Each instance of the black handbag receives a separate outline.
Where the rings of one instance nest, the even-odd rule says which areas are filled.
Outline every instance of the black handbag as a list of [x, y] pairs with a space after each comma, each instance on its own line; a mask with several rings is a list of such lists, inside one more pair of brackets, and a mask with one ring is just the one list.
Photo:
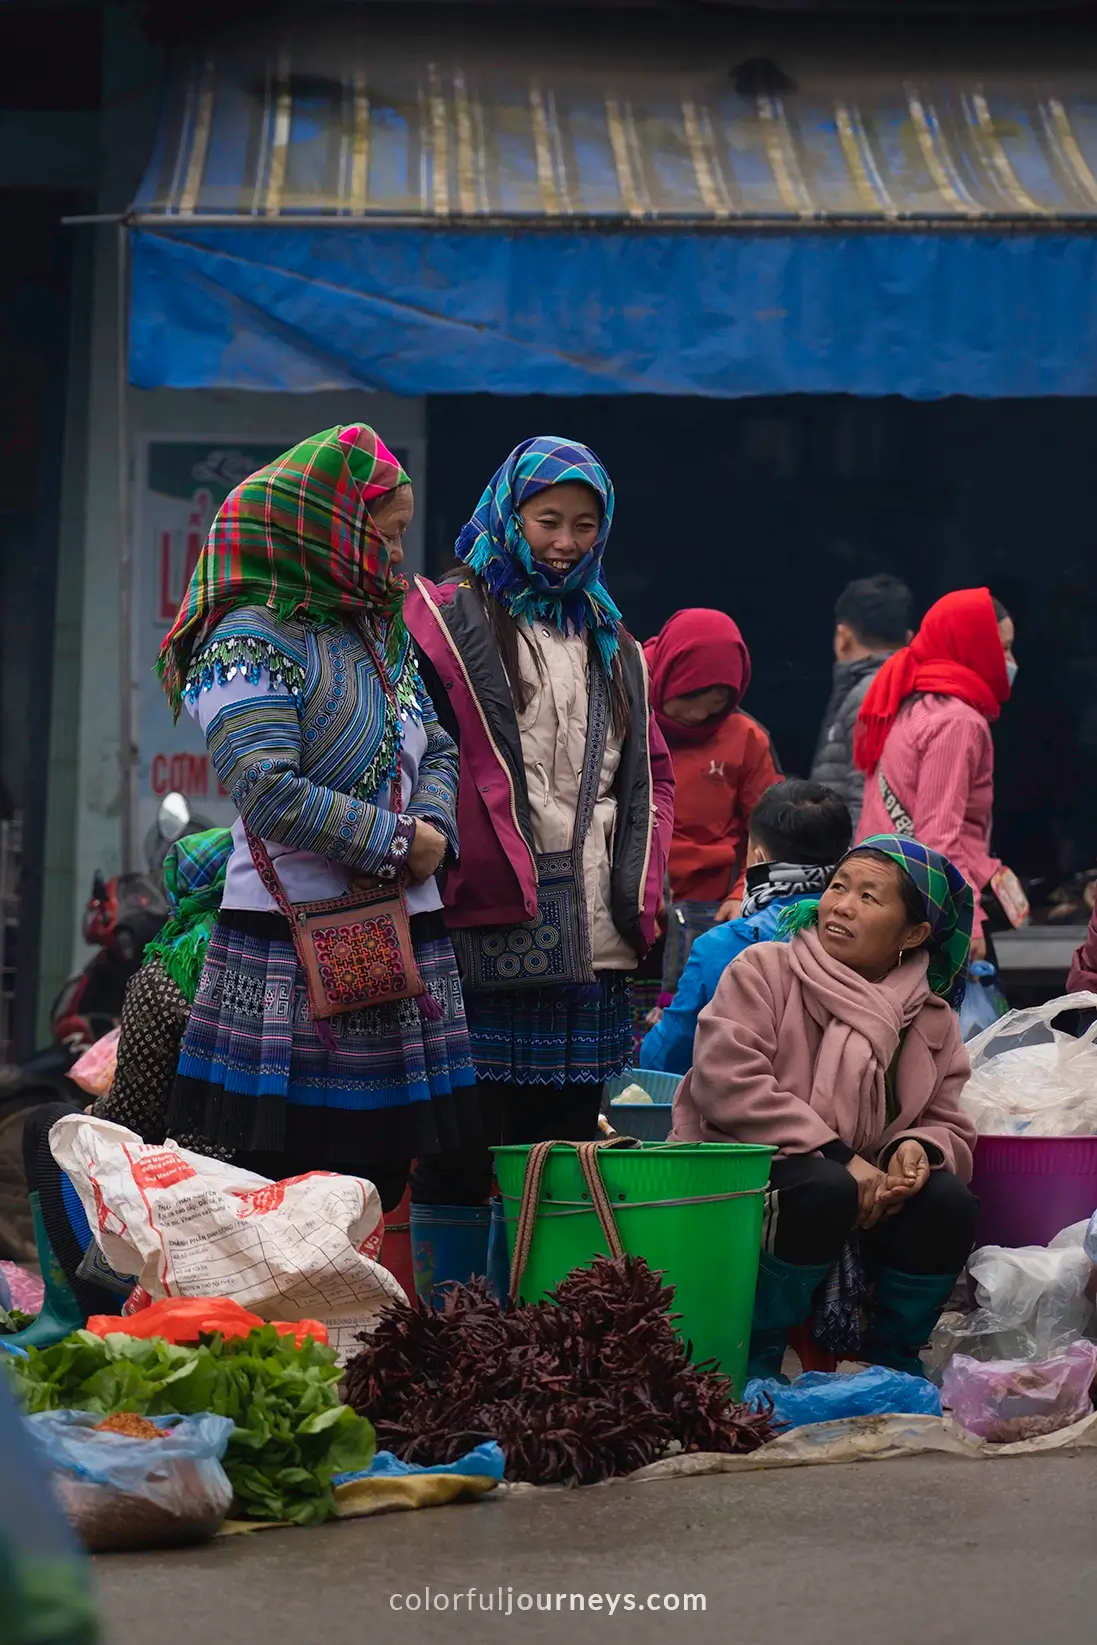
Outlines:
[[590, 985], [595, 982], [583, 869], [583, 848], [593, 820], [608, 733], [610, 702], [605, 670], [592, 665], [588, 674], [587, 739], [572, 837], [568, 850], [534, 855], [538, 881], [538, 912], [535, 918], [516, 925], [460, 928], [450, 932], [465, 988], [475, 992]]

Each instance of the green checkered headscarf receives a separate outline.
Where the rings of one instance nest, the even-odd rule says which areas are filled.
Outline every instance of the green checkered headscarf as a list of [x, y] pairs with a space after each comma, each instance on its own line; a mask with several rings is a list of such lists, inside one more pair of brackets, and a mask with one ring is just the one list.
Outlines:
[[[858, 843], [843, 860], [865, 851], [878, 852], [896, 862], [918, 890], [931, 933], [926, 945], [929, 955], [927, 978], [932, 991], [958, 1008], [964, 992], [975, 905], [972, 889], [957, 868], [943, 855], [915, 840], [895, 835], [873, 835]], [[781, 933], [790, 936], [817, 923], [819, 902], [807, 900], [792, 905], [781, 918]]]
[[171, 914], [155, 938], [145, 948], [145, 963], [155, 957], [189, 1002], [193, 1004], [209, 938], [220, 909], [233, 842], [231, 830], [218, 828], [187, 836], [172, 844], [164, 863], [163, 876]]
[[237, 486], [218, 510], [173, 627], [163, 641], [156, 668], [177, 719], [191, 652], [228, 611], [247, 604], [267, 606], [280, 622], [302, 611], [327, 620], [366, 611], [384, 622], [386, 655], [395, 668], [401, 663], [407, 637], [401, 613], [408, 585], [391, 567], [388, 545], [370, 519], [369, 503], [410, 479], [375, 431], [362, 423], [327, 429], [303, 441]]

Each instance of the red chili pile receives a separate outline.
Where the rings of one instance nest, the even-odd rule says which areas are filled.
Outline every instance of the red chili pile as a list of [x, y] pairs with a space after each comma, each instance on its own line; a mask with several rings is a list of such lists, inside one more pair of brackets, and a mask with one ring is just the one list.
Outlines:
[[504, 1310], [488, 1296], [482, 1282], [454, 1289], [439, 1313], [416, 1304], [392, 1306], [346, 1370], [346, 1398], [356, 1411], [374, 1423], [378, 1444], [410, 1463], [452, 1462], [480, 1443], [496, 1439], [506, 1454], [506, 1478], [536, 1484], [589, 1484], [628, 1473], [660, 1458], [675, 1441], [684, 1451], [750, 1452], [775, 1435], [771, 1411], [737, 1403], [726, 1377], [691, 1363], [673, 1327], [672, 1292], [642, 1259], [627, 1256], [575, 1270], [546, 1301]]

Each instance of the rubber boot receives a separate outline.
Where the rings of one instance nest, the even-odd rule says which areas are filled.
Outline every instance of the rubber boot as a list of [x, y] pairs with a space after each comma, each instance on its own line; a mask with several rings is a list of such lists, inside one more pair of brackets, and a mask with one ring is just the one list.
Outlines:
[[861, 1354], [864, 1360], [916, 1376], [925, 1376], [919, 1351], [928, 1343], [941, 1312], [955, 1285], [956, 1275], [916, 1275], [885, 1267], [878, 1275]]
[[755, 1300], [747, 1372], [748, 1379], [779, 1376], [790, 1330], [804, 1324], [811, 1314], [814, 1293], [827, 1276], [830, 1264], [790, 1264], [763, 1250], [761, 1254]]
[[44, 1284], [43, 1308], [31, 1325], [4, 1339], [7, 1346], [45, 1348], [54, 1345], [86, 1324], [86, 1317], [71, 1290], [49, 1242], [42, 1213], [39, 1193], [33, 1190], [29, 1196], [32, 1213], [36, 1250]]
[[420, 1205], [413, 1202], [410, 1208], [410, 1231], [416, 1294], [426, 1305], [441, 1308], [446, 1287], [455, 1283], [465, 1284], [472, 1278], [483, 1278], [486, 1274], [491, 1211], [489, 1205], [467, 1206]]

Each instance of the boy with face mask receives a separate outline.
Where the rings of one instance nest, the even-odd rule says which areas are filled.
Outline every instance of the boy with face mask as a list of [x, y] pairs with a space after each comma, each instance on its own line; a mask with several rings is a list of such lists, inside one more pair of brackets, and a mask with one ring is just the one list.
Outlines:
[[673, 1000], [643, 1041], [638, 1065], [643, 1069], [685, 1074], [691, 1065], [697, 1015], [713, 995], [725, 968], [745, 949], [758, 942], [778, 940], [778, 924], [783, 910], [802, 898], [821, 894], [833, 865], [847, 853], [853, 835], [849, 808], [836, 792], [816, 782], [790, 778], [768, 789], [754, 807], [750, 817], [745, 896], [741, 915], [706, 932], [694, 942]]

